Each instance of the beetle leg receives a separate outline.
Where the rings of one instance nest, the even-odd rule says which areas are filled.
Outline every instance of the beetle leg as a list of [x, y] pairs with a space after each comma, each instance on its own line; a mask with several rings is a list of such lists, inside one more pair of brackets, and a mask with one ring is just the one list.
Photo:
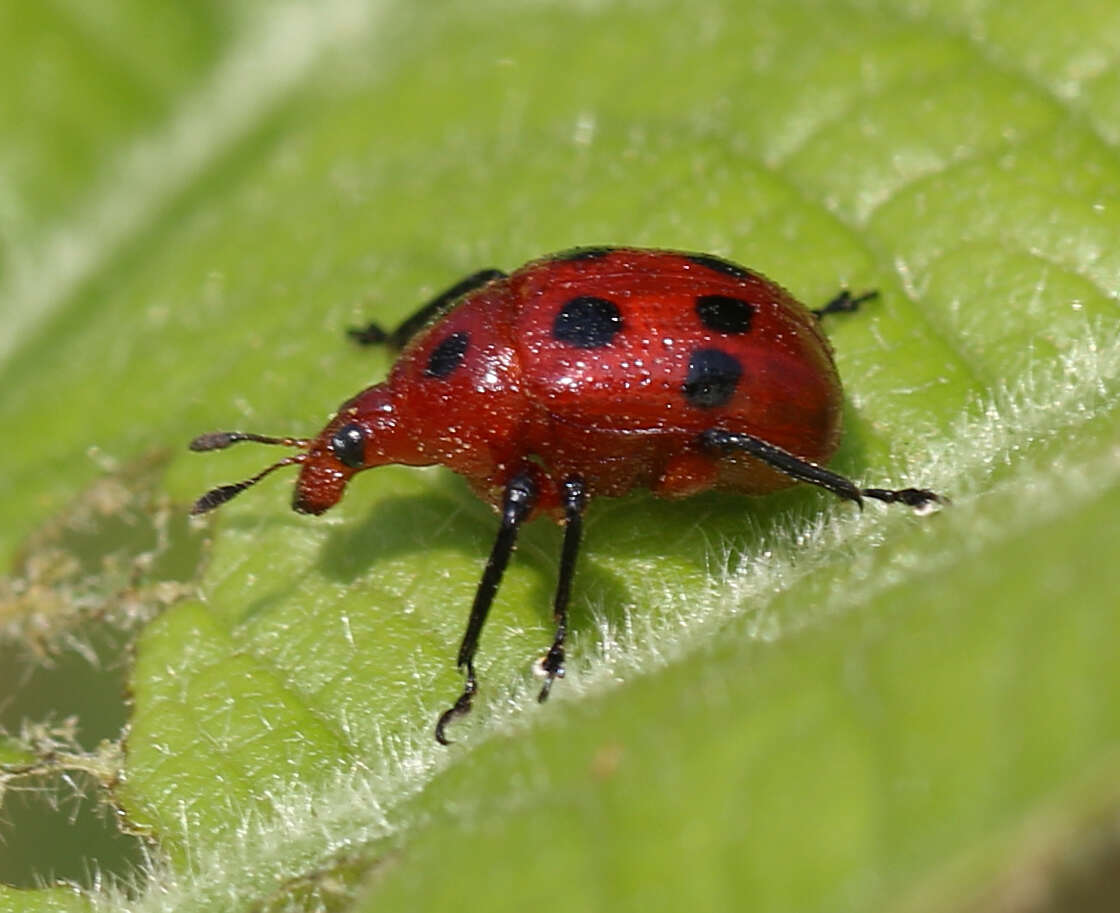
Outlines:
[[876, 290], [869, 291], [854, 297], [849, 290], [845, 289], [820, 308], [810, 309], [812, 313], [819, 319], [829, 314], [838, 313], [848, 313], [856, 311], [863, 302], [877, 298], [880, 293]]
[[539, 702], [546, 702], [555, 678], [563, 678], [565, 655], [564, 645], [568, 626], [568, 605], [571, 587], [582, 534], [582, 514], [587, 502], [585, 482], [582, 477], [574, 475], [565, 479], [562, 486], [562, 502], [565, 513], [565, 528], [557, 586], [554, 602], [554, 615], [556, 630], [553, 642], [542, 662], [542, 669], [546, 676], [538, 697]]
[[459, 281], [438, 295], [405, 320], [392, 331], [385, 331], [376, 321], [363, 328], [352, 328], [347, 331], [348, 335], [361, 345], [386, 344], [395, 349], [400, 349], [418, 332], [451, 308], [461, 297], [497, 279], [506, 277], [505, 273], [496, 269], [486, 269], [477, 272]]
[[443, 745], [451, 744], [445, 735], [445, 728], [454, 717], [464, 715], [470, 711], [474, 695], [477, 691], [477, 681], [473, 662], [477, 649], [480, 635], [514, 546], [520, 526], [531, 513], [538, 494], [538, 485], [528, 470], [522, 470], [506, 484], [501, 507], [501, 524], [477, 590], [464, 636], [458, 653], [457, 666], [466, 672], [466, 682], [464, 690], [454, 705], [440, 716], [435, 729], [435, 738]]
[[750, 435], [711, 428], [700, 435], [700, 444], [704, 448], [721, 452], [741, 451], [761, 461], [796, 480], [819, 486], [847, 499], [855, 501], [862, 509], [862, 499], [866, 497], [886, 502], [899, 502], [914, 508], [923, 508], [938, 503], [946, 503], [947, 499], [929, 490], [911, 488], [896, 490], [873, 488], [861, 488], [845, 477], [798, 457], [782, 448]]

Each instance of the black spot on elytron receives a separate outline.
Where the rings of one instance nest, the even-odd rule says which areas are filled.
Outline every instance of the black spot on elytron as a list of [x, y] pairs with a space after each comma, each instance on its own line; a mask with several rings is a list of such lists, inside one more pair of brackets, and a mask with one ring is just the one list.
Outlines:
[[710, 255], [696, 254], [687, 255], [687, 259], [696, 264], [739, 279], [749, 279], [754, 278], [755, 274], [745, 268], [730, 262]]
[[682, 388], [682, 392], [689, 403], [700, 408], [715, 408], [726, 404], [731, 399], [742, 376], [742, 367], [738, 359], [719, 349], [710, 348], [695, 350], [690, 357], [688, 373]]
[[570, 249], [553, 255], [547, 259], [560, 262], [598, 259], [608, 256], [619, 248], [605, 246], [597, 247], [590, 246]]
[[558, 341], [579, 348], [591, 349], [608, 345], [622, 328], [622, 319], [618, 307], [610, 300], [589, 296], [580, 296], [568, 300], [556, 315], [553, 325], [553, 337]]
[[345, 465], [352, 468], [360, 468], [364, 462], [364, 433], [361, 427], [353, 422], [340, 427], [332, 436], [330, 443], [331, 450], [337, 459]]
[[741, 299], [722, 295], [697, 296], [695, 308], [696, 312], [704, 326], [717, 332], [728, 334], [741, 334], [750, 331], [752, 318], [756, 310], [755, 306], [749, 302]]
[[443, 378], [447, 377], [462, 361], [469, 345], [469, 334], [463, 330], [451, 334], [441, 341], [431, 352], [425, 374], [430, 377]]

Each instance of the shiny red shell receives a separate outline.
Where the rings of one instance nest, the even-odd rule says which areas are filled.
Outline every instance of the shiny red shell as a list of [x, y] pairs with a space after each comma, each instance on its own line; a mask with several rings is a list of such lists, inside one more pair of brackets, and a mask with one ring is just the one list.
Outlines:
[[[613, 248], [579, 250], [538, 260], [466, 294], [410, 341], [385, 380], [348, 400], [310, 446], [296, 487], [295, 508], [317, 514], [336, 504], [353, 473], [385, 464], [444, 465], [462, 474], [483, 498], [498, 505], [508, 479], [528, 465], [541, 489], [534, 512], [558, 513], [561, 480], [574, 475], [585, 479], [588, 497], [617, 495], [644, 487], [663, 497], [683, 497], [714, 488], [754, 495], [793, 485], [795, 480], [747, 455], [713, 454], [702, 449], [697, 436], [711, 428], [753, 435], [813, 463], [824, 464], [836, 449], [841, 429], [841, 388], [829, 346], [816, 317], [782, 287], [754, 272], [710, 256], [669, 251]], [[340, 427], [359, 425], [363, 440], [360, 466], [342, 464], [330, 445]]]

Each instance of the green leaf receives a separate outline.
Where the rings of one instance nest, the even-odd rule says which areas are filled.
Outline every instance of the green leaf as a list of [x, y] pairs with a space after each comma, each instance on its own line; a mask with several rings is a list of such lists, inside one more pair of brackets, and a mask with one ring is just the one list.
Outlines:
[[[438, 909], [475, 901], [497, 911], [544, 903], [572, 909], [995, 910], [1031, 870], [1058, 899], [1085, 897], [1115, 858], [1119, 721], [1114, 534], [1120, 487], [1120, 320], [1118, 16], [1112, 5], [829, 3], [370, 3], [336, 3], [118, 6], [97, 16], [69, 7], [3, 13], [18, 73], [38, 61], [66, 91], [22, 90], [4, 113], [41, 112], [36, 125], [0, 136], [5, 181], [0, 423], [8, 430], [0, 480], [0, 542], [15, 563], [0, 606], [11, 637], [30, 636], [47, 606], [54, 621], [98, 616], [140, 592], [124, 770], [107, 797], [159, 847], [133, 894], [88, 889], [95, 909]], [[954, 500], [936, 517], [870, 503], [862, 513], [812, 490], [753, 500], [708, 495], [672, 505], [643, 494], [592, 504], [576, 587], [568, 675], [541, 708], [530, 666], [547, 644], [560, 532], [543, 521], [526, 530], [483, 637], [475, 714], [454, 724], [452, 750], [435, 746], [431, 726], [462, 688], [454, 654], [497, 521], [446, 471], [387, 468], [355, 478], [344, 501], [323, 519], [291, 514], [287, 487], [273, 477], [202, 523], [211, 540], [201, 571], [196, 532], [162, 519], [213, 485], [251, 476], [275, 457], [264, 449], [189, 455], [186, 441], [216, 427], [306, 436], [342, 401], [386, 373], [389, 356], [348, 346], [346, 327], [401, 319], [455, 279], [486, 265], [509, 269], [547, 251], [600, 242], [710, 250], [763, 270], [815, 305], [843, 286], [880, 289], [880, 300], [828, 325], [846, 385], [848, 433], [833, 466], [867, 484], [933, 486]], [[133, 489], [134, 536], [74, 535], [107, 475]], [[83, 576], [41, 573], [46, 552], [73, 556]]]
[[50, 888], [39, 890], [18, 890], [0, 885], [0, 911], [14, 913], [86, 913], [94, 908], [89, 899], [83, 897], [70, 888]]
[[[37, 758], [20, 741], [9, 737], [1, 737], [0, 742], [0, 767], [18, 767], [33, 764]], [[3, 782], [0, 778], [0, 791], [3, 786]]]

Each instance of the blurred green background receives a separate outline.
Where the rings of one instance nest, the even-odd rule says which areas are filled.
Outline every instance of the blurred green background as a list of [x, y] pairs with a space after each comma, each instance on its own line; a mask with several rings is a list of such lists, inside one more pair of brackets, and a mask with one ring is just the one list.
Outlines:
[[[1120, 229], [1120, 9], [1111, 3], [738, 2], [78, 3], [47, 5], [0, 4], [0, 428], [0, 542], [8, 567], [0, 597], [0, 910], [209, 910], [524, 908], [983, 911], [1114, 910], [1120, 809], [1117, 582]], [[343, 331], [374, 318], [390, 324], [463, 275], [576, 245], [608, 243], [709, 250], [762, 270], [814, 305], [843, 287], [880, 289], [876, 304], [829, 325], [847, 395], [847, 436], [833, 466], [870, 484], [921, 484], [947, 491], [955, 503], [932, 518], [870, 504], [862, 514], [812, 490], [753, 500], [708, 496], [672, 505], [641, 495], [592, 505], [575, 593], [570, 672], [547, 707], [535, 705], [531, 662], [546, 647], [560, 531], [543, 522], [527, 529], [482, 643], [482, 697], [451, 751], [433, 745], [431, 724], [461, 686], [452, 660], [496, 520], [450, 473], [387, 468], [360, 477], [338, 509], [321, 519], [292, 515], [286, 481], [272, 479], [202, 524], [184, 517], [198, 492], [257, 471], [272, 454], [250, 448], [202, 457], [184, 450], [195, 433], [232, 426], [274, 434], [312, 434], [340, 401], [385, 374], [389, 356], [349, 346]]]

